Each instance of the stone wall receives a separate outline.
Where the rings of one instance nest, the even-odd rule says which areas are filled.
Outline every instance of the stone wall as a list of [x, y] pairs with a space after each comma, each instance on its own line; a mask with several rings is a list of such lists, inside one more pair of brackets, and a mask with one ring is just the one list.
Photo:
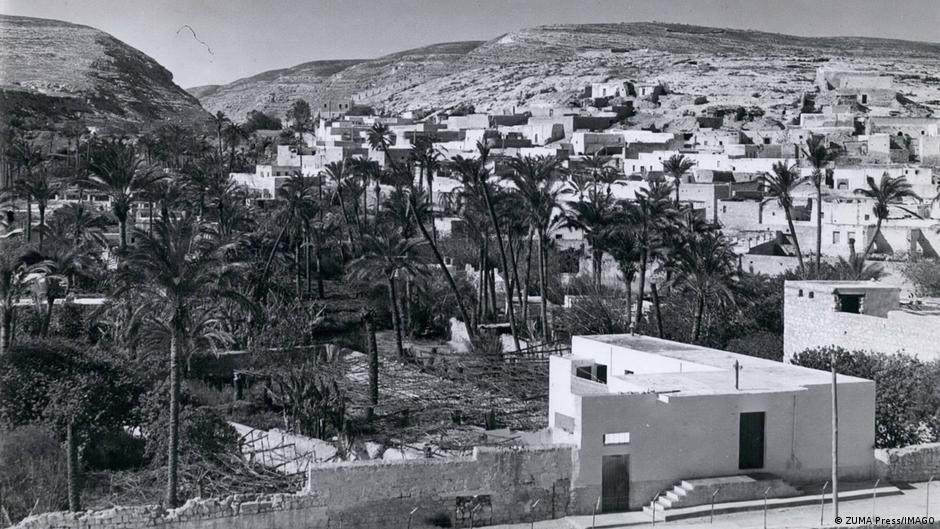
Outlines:
[[916, 482], [928, 481], [931, 477], [940, 478], [940, 443], [933, 443], [929, 444], [916, 445], [895, 449], [875, 449], [876, 473], [880, 479], [893, 481]]
[[508, 523], [562, 517], [569, 512], [572, 455], [570, 447], [519, 449], [476, 448], [471, 457], [455, 459], [431, 459], [396, 461], [374, 461], [322, 464], [308, 470], [308, 484], [297, 494], [245, 495], [190, 501], [180, 508], [168, 510], [152, 505], [73, 513], [46, 513], [25, 519], [16, 526], [21, 529], [123, 529], [128, 528], [225, 529], [324, 529], [339, 527], [350, 529], [377, 529], [406, 526], [410, 511], [416, 509], [411, 527], [435, 527], [432, 522], [446, 520], [456, 527], [465, 526], [469, 520], [469, 507], [478, 506], [474, 512], [474, 524]]

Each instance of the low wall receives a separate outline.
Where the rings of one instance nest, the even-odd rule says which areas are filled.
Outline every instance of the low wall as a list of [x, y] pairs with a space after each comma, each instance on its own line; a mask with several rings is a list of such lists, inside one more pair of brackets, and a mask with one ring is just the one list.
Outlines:
[[570, 447], [519, 449], [476, 448], [471, 457], [452, 459], [429, 459], [398, 461], [374, 461], [322, 464], [308, 470], [308, 484], [297, 494], [237, 495], [225, 498], [191, 500], [178, 509], [165, 510], [158, 506], [117, 507], [101, 511], [45, 513], [25, 519], [16, 526], [20, 529], [128, 529], [132, 528], [185, 529], [324, 529], [339, 527], [350, 529], [380, 529], [406, 526], [411, 511], [416, 508], [411, 527], [435, 527], [445, 521], [456, 527], [468, 524], [470, 509], [474, 507], [474, 525], [509, 523], [561, 517], [569, 513], [572, 452]]
[[940, 443], [930, 443], [894, 449], [875, 449], [876, 473], [879, 478], [890, 481], [919, 482], [927, 481], [932, 477], [940, 478]]

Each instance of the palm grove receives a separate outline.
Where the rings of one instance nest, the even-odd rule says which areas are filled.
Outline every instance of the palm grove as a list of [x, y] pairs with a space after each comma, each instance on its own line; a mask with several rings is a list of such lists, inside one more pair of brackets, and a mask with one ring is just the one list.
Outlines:
[[[11, 125], [3, 130], [3, 156], [15, 179], [2, 198], [26, 215], [5, 214], [0, 233], [0, 426], [9, 442], [0, 447], [0, 459], [34, 461], [37, 468], [0, 470], [4, 509], [15, 519], [34, 509], [82, 508], [83, 487], [95, 499], [107, 495], [93, 476], [109, 475], [111, 493], [118, 475], [124, 496], [155, 502], [158, 488], [167, 507], [199, 494], [285, 488], [297, 484], [243, 462], [227, 419], [272, 415], [283, 428], [343, 444], [356, 435], [379, 428], [379, 353], [374, 334], [377, 327], [391, 330], [395, 350], [383, 362], [410, 362], [409, 339], [447, 336], [451, 317], [466, 324], [473, 354], [488, 355], [501, 346], [478, 329], [483, 323], [508, 322], [514, 349], [563, 340], [573, 334], [636, 332], [779, 358], [782, 332], [781, 280], [742, 272], [729, 240], [678, 200], [679, 185], [692, 166], [680, 156], [668, 162], [665, 177], [627, 201], [614, 197], [619, 178], [607, 157], [593, 156], [570, 166], [553, 157], [496, 157], [484, 143], [473, 156], [444, 159], [428, 137], [416, 139], [408, 157], [393, 157], [394, 136], [380, 123], [369, 131], [369, 144], [387, 163], [354, 157], [329, 164], [316, 176], [291, 175], [266, 201], [233, 184], [227, 175], [270, 159], [276, 144], [298, 143], [312, 123], [309, 107], [299, 100], [289, 112], [294, 127], [266, 136], [255, 129], [280, 127], [280, 123], [257, 113], [240, 125], [218, 113], [204, 131], [169, 124], [134, 137], [101, 138], [80, 128], [54, 131], [48, 143]], [[252, 410], [230, 407], [222, 389], [231, 379], [211, 379], [212, 352], [249, 351], [263, 395]], [[554, 232], [567, 228], [581, 230], [591, 250], [589, 277], [563, 282]], [[313, 347], [328, 341], [352, 344], [369, 355], [367, 388], [351, 384], [331, 355]], [[793, 190], [803, 182], [796, 169], [782, 165], [763, 179], [769, 200], [778, 200], [790, 219]], [[807, 253], [794, 241], [803, 277], [858, 277], [872, 247], [846, 266], [805, 262]], [[875, 200], [879, 229], [890, 205], [912, 194], [903, 180], [886, 178], [861, 191]], [[807, 145], [815, 187], [834, 158], [816, 138]], [[62, 463], [68, 478], [63, 490], [16, 472], [57, 473]], [[435, 213], [459, 218], [462, 229], [439, 234]], [[622, 287], [603, 281], [605, 253], [615, 261]], [[460, 182], [454, 190], [437, 194], [434, 181], [445, 176]], [[568, 310], [558, 309], [565, 294], [580, 294], [585, 301]], [[103, 297], [101, 304], [81, 305], [80, 295]], [[75, 199], [50, 211], [48, 206], [64, 195]], [[31, 480], [35, 487], [12, 491], [11, 484]], [[468, 263], [477, 271], [472, 277], [456, 272]], [[365, 405], [353, 405], [355, 392], [365, 395]], [[16, 452], [26, 442], [35, 453]]]

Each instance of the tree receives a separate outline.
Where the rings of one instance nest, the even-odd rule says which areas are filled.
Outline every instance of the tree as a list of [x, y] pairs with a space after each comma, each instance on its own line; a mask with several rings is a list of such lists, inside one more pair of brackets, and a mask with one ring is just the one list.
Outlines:
[[32, 240], [32, 201], [34, 197], [32, 191], [34, 186], [33, 179], [34, 172], [44, 161], [44, 157], [40, 149], [36, 148], [28, 141], [24, 139], [14, 139], [9, 149], [9, 155], [17, 169], [19, 178], [15, 179], [13, 189], [3, 194], [4, 198], [23, 198], [26, 202], [27, 216], [25, 229], [27, 242]]
[[366, 235], [363, 240], [363, 255], [349, 264], [350, 277], [363, 282], [373, 281], [378, 277], [384, 278], [389, 290], [393, 326], [396, 337], [396, 347], [400, 359], [405, 356], [403, 345], [402, 325], [398, 307], [399, 305], [397, 281], [404, 276], [422, 275], [424, 270], [417, 260], [418, 250], [423, 243], [418, 239], [404, 237], [400, 228], [381, 230], [376, 234]]
[[548, 339], [550, 335], [547, 312], [546, 265], [547, 239], [549, 232], [561, 224], [559, 197], [566, 192], [560, 182], [556, 172], [560, 163], [556, 157], [544, 157], [518, 156], [508, 162], [512, 170], [508, 176], [519, 194], [525, 199], [522, 203], [525, 207], [525, 214], [536, 236], [538, 249], [539, 285], [541, 300], [541, 321], [543, 338]]
[[41, 266], [35, 264], [29, 265], [26, 259], [28, 247], [14, 235], [0, 238], [0, 357], [8, 351], [12, 341], [12, 323], [15, 306], [27, 283], [31, 273], [38, 273], [42, 271]]
[[609, 253], [617, 263], [623, 279], [627, 297], [626, 310], [626, 320], [628, 329], [631, 323], [632, 297], [632, 283], [637, 274], [637, 266], [641, 261], [643, 253], [634, 227], [631, 223], [632, 217], [628, 204], [621, 202], [618, 207], [611, 212], [609, 218], [600, 228], [595, 237], [598, 250]]
[[264, 113], [264, 112], [257, 110], [252, 110], [248, 112], [246, 121], [242, 126], [245, 132], [250, 134], [258, 130], [279, 130], [282, 128], [282, 124], [280, 120]]
[[801, 274], [805, 275], [805, 269], [804, 260], [796, 231], [794, 227], [792, 214], [793, 202], [792, 192], [807, 179], [799, 176], [799, 169], [795, 166], [788, 166], [786, 162], [775, 162], [772, 167], [773, 174], [764, 174], [759, 177], [760, 182], [769, 196], [775, 198], [784, 211], [797, 255]]
[[737, 260], [730, 241], [719, 233], [712, 231], [697, 233], [691, 231], [686, 233], [683, 242], [673, 249], [665, 265], [666, 269], [673, 273], [671, 283], [692, 294], [696, 303], [693, 315], [693, 325], [690, 338], [694, 344], [699, 341], [706, 300], [726, 300], [730, 302], [734, 300], [731, 287], [736, 275], [735, 264]]
[[127, 222], [133, 201], [154, 182], [163, 178], [163, 174], [155, 173], [144, 165], [144, 160], [138, 155], [134, 146], [124, 141], [115, 139], [106, 141], [96, 147], [89, 166], [91, 173], [88, 180], [90, 186], [108, 195], [111, 202], [111, 210], [118, 222], [120, 233], [120, 249], [123, 253], [127, 248]]
[[812, 135], [806, 141], [806, 145], [801, 150], [812, 166], [813, 170], [811, 180], [816, 190], [817, 227], [816, 240], [815, 270], [818, 274], [820, 269], [822, 236], [822, 191], [823, 173], [827, 166], [837, 158], [837, 153], [826, 146], [825, 136]]
[[311, 118], [311, 109], [309, 103], [302, 99], [296, 99], [287, 112], [287, 119], [293, 122], [294, 129], [302, 133]]
[[679, 204], [679, 192], [683, 177], [694, 167], [695, 163], [692, 159], [687, 159], [682, 153], [673, 155], [663, 163], [663, 169], [665, 173], [673, 178], [675, 189], [675, 207], [678, 208]]
[[[884, 172], [879, 184], [871, 177], [867, 178], [868, 188], [856, 189], [855, 193], [863, 196], [873, 201], [873, 212], [877, 219], [875, 233], [867, 244], [862, 258], [862, 262], [866, 261], [880, 234], [883, 221], [888, 218], [891, 206], [903, 202], [906, 198], [916, 199], [920, 198], [912, 189], [904, 176], [893, 178]], [[908, 209], [902, 208], [915, 216], [919, 216]]]
[[652, 182], [649, 188], [637, 192], [635, 200], [628, 202], [625, 206], [631, 224], [635, 227], [634, 232], [640, 253], [639, 279], [637, 305], [635, 317], [635, 327], [639, 328], [642, 321], [645, 284], [646, 274], [651, 260], [655, 258], [663, 247], [663, 235], [674, 221], [675, 211], [667, 198], [672, 190], [670, 185], [656, 182]]
[[610, 190], [600, 191], [595, 188], [590, 188], [587, 193], [587, 199], [568, 204], [567, 221], [569, 226], [581, 230], [584, 234], [585, 238], [591, 247], [592, 257], [592, 276], [596, 288], [600, 287], [601, 283], [602, 261], [604, 251], [600, 240], [603, 230], [610, 221], [614, 211], [615, 201]]
[[194, 337], [193, 319], [202, 305], [216, 303], [221, 297], [243, 301], [232, 286], [240, 269], [239, 263], [229, 261], [228, 256], [234, 249], [234, 244], [218, 238], [200, 222], [188, 214], [155, 222], [153, 236], [139, 229], [136, 235], [138, 240], [119, 269], [125, 287], [116, 297], [124, 291], [140, 293], [144, 298], [143, 314], [148, 314], [155, 326], [144, 327], [150, 334], [169, 335], [169, 411], [170, 415], [166, 504], [171, 507], [177, 505], [180, 410], [180, 355]]

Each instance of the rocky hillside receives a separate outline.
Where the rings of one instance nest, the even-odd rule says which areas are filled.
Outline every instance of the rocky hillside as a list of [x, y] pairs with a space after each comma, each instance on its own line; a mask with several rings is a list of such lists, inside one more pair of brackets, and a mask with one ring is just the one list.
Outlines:
[[[511, 111], [513, 107], [566, 104], [593, 81], [626, 80], [667, 83], [676, 94], [664, 100], [661, 106], [641, 109], [637, 125], [672, 125], [710, 106], [758, 106], [770, 120], [785, 120], [794, 117], [802, 91], [811, 90], [816, 68], [822, 64], [879, 69], [896, 75], [899, 90], [915, 101], [925, 102], [940, 112], [940, 44], [850, 37], [810, 38], [758, 32], [655, 23], [560, 25], [521, 30], [484, 43], [468, 42], [437, 45], [343, 66], [341, 62], [318, 62], [261, 74], [219, 87], [204, 87], [191, 90], [209, 111], [221, 110], [238, 118], [254, 108], [282, 115], [293, 98], [303, 97], [316, 107], [349, 99], [393, 111], [446, 108], [466, 103], [484, 111]], [[708, 95], [707, 106], [693, 104], [696, 96]]]
[[175, 84], [171, 73], [147, 55], [103, 32], [89, 27], [54, 20], [0, 15], [0, 115], [5, 120], [16, 118], [24, 120], [27, 128], [40, 129], [67, 121], [82, 119], [86, 125], [109, 130], [130, 130], [147, 127], [158, 121], [167, 120], [186, 124], [203, 123], [208, 116], [197, 99]]

